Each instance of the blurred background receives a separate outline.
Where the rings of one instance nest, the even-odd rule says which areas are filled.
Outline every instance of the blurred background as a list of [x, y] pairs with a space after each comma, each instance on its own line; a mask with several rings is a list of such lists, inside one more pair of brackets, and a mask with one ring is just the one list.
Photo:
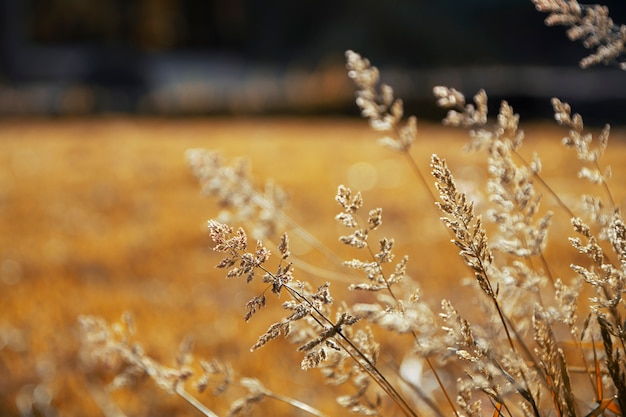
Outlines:
[[[381, 68], [384, 80], [394, 86], [397, 94], [408, 102], [409, 110], [425, 118], [441, 116], [434, 107], [431, 90], [435, 84], [447, 84], [463, 90], [468, 96], [485, 87], [493, 104], [506, 97], [526, 117], [551, 118], [550, 97], [557, 96], [573, 103], [588, 121], [618, 123], [626, 102], [626, 74], [613, 68], [580, 69], [577, 62], [589, 52], [580, 44], [568, 41], [563, 27], [544, 27], [545, 15], [536, 11], [530, 0], [486, 0], [464, 1], [396, 0], [390, 3], [370, 0], [327, 1], [181, 0], [1, 0], [0, 115], [46, 114], [67, 115], [117, 112], [162, 115], [251, 114], [355, 114], [352, 86], [345, 77], [343, 52], [347, 49], [356, 50]], [[626, 22], [626, 2], [604, 1], [616, 23]]]

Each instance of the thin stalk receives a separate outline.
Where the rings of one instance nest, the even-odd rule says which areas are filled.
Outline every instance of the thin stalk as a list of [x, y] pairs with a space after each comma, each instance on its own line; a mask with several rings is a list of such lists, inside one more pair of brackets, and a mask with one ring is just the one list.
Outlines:
[[[406, 149], [403, 153], [410, 167], [429, 196], [433, 204], [437, 201], [436, 197], [428, 182], [408, 149]], [[456, 416], [460, 417], [460, 415], [448, 393], [436, 369], [428, 357], [425, 357], [425, 359], [446, 399], [446, 400], [453, 410]], [[382, 273], [382, 267], [379, 265], [386, 286], [388, 291], [396, 303], [396, 306], [400, 304], [387, 280]], [[416, 343], [418, 343], [418, 338], [414, 331], [411, 332]], [[371, 255], [375, 259], [374, 255], [369, 246], [368, 247]]]
[[[569, 207], [562, 201], [558, 195], [547, 183], [540, 175], [536, 173], [531, 169], [535, 178], [542, 184], [549, 194], [551, 194], [559, 206], [569, 215], [570, 219], [577, 217]], [[604, 188], [611, 202], [613, 208], [615, 209], [616, 205], [615, 201], [609, 188], [605, 181], [602, 181], [603, 188]], [[524, 165], [530, 169], [530, 165], [517, 151], [513, 150], [513, 152], [520, 160]], [[604, 252], [602, 257], [609, 263], [614, 264]], [[596, 160], [596, 166], [598, 170], [600, 170], [599, 166]]]
[[343, 266], [343, 261], [331, 250], [301, 226], [294, 220], [287, 215], [284, 211], [277, 209], [255, 188], [252, 192], [253, 196], [252, 202], [260, 208], [274, 212], [277, 216], [291, 228], [303, 240], [312, 248], [316, 250], [323, 255], [330, 261], [339, 266]]
[[[448, 403], [451, 407], [457, 417], [461, 417], [448, 393], [436, 369], [428, 357], [424, 357], [436, 380]], [[376, 262], [387, 291], [394, 301], [397, 307], [400, 307], [401, 303], [394, 293], [381, 265], [376, 258], [376, 257], [369, 244], [366, 246], [371, 258]], [[408, 152], [405, 154], [409, 156], [409, 160], [412, 161], [416, 171], [423, 179], [421, 172], [413, 160]], [[419, 345], [419, 341], [415, 332], [411, 330], [415, 343]], [[433, 411], [440, 413], [437, 409], [433, 409]], [[430, 196], [434, 199], [434, 194]]]
[[217, 417], [219, 416], [209, 409], [203, 404], [185, 390], [182, 384], [178, 384], [175, 389], [175, 393], [183, 399], [193, 407], [201, 413], [207, 417]]
[[[578, 350], [583, 363], [583, 373], [587, 376], [592, 387], [596, 387], [595, 386], [592, 376], [592, 372], [590, 368], [584, 353], [584, 350], [582, 345], [582, 341], [577, 339], [571, 332], [569, 332], [573, 342]], [[572, 368], [570, 366], [570, 371]]]
[[[451, 407], [457, 417], [460, 417], [460, 415], [448, 393], [438, 373], [431, 360], [426, 356], [424, 356], [424, 360], [425, 359], [436, 380], [448, 403]], [[377, 262], [381, 275], [385, 283], [386, 288], [388, 292], [396, 304], [397, 307], [399, 307], [401, 303], [393, 291], [389, 282], [385, 276], [381, 265]], [[419, 340], [415, 331], [411, 330], [411, 333], [416, 344], [419, 344]], [[376, 260], [376, 258], [369, 245], [367, 247], [370, 254], [373, 259]]]
[[[541, 415], [537, 405], [530, 391], [526, 387], [528, 387], [528, 382], [523, 372], [522, 375], [526, 388], [520, 385], [503, 367], [496, 358], [490, 357], [491, 360], [509, 382], [514, 386], [520, 396], [521, 395], [532, 407], [534, 413], [536, 417], [540, 417]], [[508, 406], [505, 404], [503, 399], [494, 397], [488, 391], [483, 391], [489, 396], [497, 400], [498, 402], [503, 404], [508, 411]]]
[[342, 267], [344, 266], [343, 261], [339, 256], [316, 238], [294, 220], [289, 217], [286, 213], [280, 212], [281, 219], [290, 227], [295, 231], [297, 235], [301, 238], [310, 246], [326, 257], [330, 261], [336, 265]]
[[[537, 180], [548, 192], [556, 202], [558, 206], [566, 212], [570, 218], [577, 217], [570, 208], [569, 208], [552, 188], [543, 178], [543, 177], [533, 170], [530, 165], [522, 155], [514, 149], [512, 149], [512, 153], [520, 160], [523, 165], [529, 169]], [[585, 371], [587, 375], [590, 375], [590, 370], [584, 354], [581, 343], [574, 336], [570, 334], [574, 342], [581, 353], [581, 357], [583, 361]], [[540, 255], [540, 259], [553, 285], [554, 285], [554, 279], [543, 251]], [[609, 188], [605, 181], [603, 181], [603, 185], [614, 208], [616, 206]], [[535, 361], [528, 348], [523, 343], [523, 347], [527, 354], [533, 361], [537, 370], [541, 369]], [[542, 371], [541, 375], [545, 381], [545, 376]], [[599, 166], [595, 160], [597, 169], [599, 170]], [[592, 386], [594, 382], [590, 379]], [[517, 333], [515, 329], [513, 330]]]
[[[339, 328], [336, 333], [352, 349], [348, 349], [339, 339], [337, 341], [347, 354], [369, 375], [373, 378], [376, 382], [400, 407], [407, 416], [415, 417], [419, 417], [407, 402], [371, 361]], [[286, 284], [283, 285], [294, 299], [300, 299], [306, 302], [318, 316], [311, 314], [309, 315], [321, 326], [325, 328], [326, 324], [336, 329], [336, 324], [315, 306], [309, 299], [294, 288]], [[262, 265], [257, 267], [270, 276], [275, 278], [274, 274]]]
[[550, 268], [549, 264], [546, 259], [544, 254], [542, 250], [539, 255], [542, 264], [547, 276], [548, 276], [553, 286], [554, 286], [555, 283], [553, 275]]
[[[608, 185], [604, 179], [602, 181], [602, 185], [605, 191], [606, 192], [611, 203], [612, 208], [615, 210], [616, 204], [612, 194]], [[596, 169], [600, 172], [601, 172], [601, 168], [600, 167], [597, 159], [595, 159], [594, 162]]]
[[520, 347], [524, 352], [528, 358], [530, 362], [532, 362], [533, 366], [544, 381], [545, 383], [547, 380], [546, 375], [545, 375], [535, 357], [530, 350], [528, 346], [524, 343], [522, 338], [518, 331], [509, 319], [505, 316], [513, 333], [515, 334], [516, 338], [519, 342]]
[[[480, 252], [472, 240], [470, 247], [473, 255], [476, 259], [480, 270], [484, 274], [484, 278], [488, 286], [489, 292], [488, 296], [492, 300], [504, 329], [510, 347], [512, 351], [519, 355], [512, 338], [509, 328], [509, 321], [502, 310], [499, 303], [495, 292], [494, 292], [488, 275], [486, 266], [479, 255]], [[537, 413], [537, 406], [535, 400], [529, 392], [527, 388], [529, 385], [525, 374], [521, 372], [522, 377], [526, 387], [522, 387], [528, 396], [527, 396], [522, 392], [519, 393], [528, 401]], [[461, 220], [464, 228], [467, 232], [471, 230], [471, 226], [462, 219], [458, 219]], [[529, 350], [520, 339], [520, 345], [524, 346], [525, 351]], [[532, 355], [530, 355], [530, 356], [532, 360]]]
[[329, 416], [313, 407], [307, 404], [295, 399], [285, 396], [271, 392], [265, 392], [265, 396], [285, 403], [310, 414], [319, 417], [329, 417]]
[[412, 170], [425, 190], [426, 190], [432, 202], [436, 202], [436, 197], [424, 175], [423, 174], [412, 156], [408, 150], [403, 152]]
[[494, 409], [493, 417], [499, 416], [500, 417], [504, 417], [504, 414], [502, 412], [502, 407], [504, 407], [508, 413], [509, 416], [513, 416], [513, 414], [511, 410], [508, 405], [503, 400], [501, 401], [495, 399], [488, 395], [489, 400]]
[[119, 407], [113, 400], [110, 395], [101, 385], [93, 384], [89, 382], [86, 382], [86, 387], [91, 397], [95, 402], [102, 412], [105, 417], [128, 417]]
[[[492, 299], [501, 321], [502, 321], [504, 329], [512, 351], [519, 355], [511, 337], [508, 324], [510, 322], [503, 312], [495, 296]], [[524, 391], [518, 390], [521, 396], [530, 403], [537, 417], [540, 415], [537, 407], [536, 402], [532, 395], [528, 389], [529, 385], [528, 380], [523, 370], [520, 370], [520, 373], [524, 382], [525, 386], [520, 388]], [[520, 342], [520, 344], [524, 350], [534, 363], [534, 358], [525, 344], [522, 340], [518, 339]], [[515, 331], [516, 335], [518, 333]]]
[[541, 176], [532, 169], [531, 166], [525, 159], [522, 155], [517, 152], [517, 150], [513, 149], [512, 152], [533, 174], [533, 175], [542, 185], [555, 200], [558, 205], [567, 213], [570, 218], [577, 217], [573, 212], [567, 205]]
[[[404, 398], [385, 377], [375, 365], [339, 328], [336, 334], [342, 339], [337, 341], [345, 352], [367, 373], [371, 376], [382, 389], [390, 396], [402, 410], [405, 415], [415, 417], [420, 417], [412, 408]], [[324, 326], [323, 321], [335, 328], [335, 323], [327, 317], [306, 297], [290, 286], [285, 285], [289, 292], [294, 298], [303, 300], [320, 316], [318, 317], [311, 315], [320, 325]], [[343, 340], [352, 349], [349, 349], [340, 341]]]
[[407, 380], [401, 376], [400, 376], [405, 383], [412, 389], [415, 394], [419, 396], [421, 400], [425, 402], [437, 416], [442, 417], [446, 416], [443, 411], [442, 411], [434, 400], [430, 398], [424, 393], [420, 387], [412, 382]]
[[[353, 276], [316, 266], [305, 261], [291, 254], [290, 258], [294, 265], [300, 270], [308, 273], [316, 277], [320, 277], [339, 282], [353, 282]], [[267, 240], [263, 242], [268, 244], [272, 250], [277, 251], [277, 246], [272, 240]]]
[[500, 306], [495, 296], [491, 297], [500, 319], [503, 325], [507, 338], [507, 339], [512, 350], [513, 351], [517, 353], [517, 349], [516, 349], [511, 336], [509, 329], [508, 320], [506, 319], [504, 314], [500, 307]]
[[[458, 417], [460, 417], [460, 414], [456, 408], [445, 387], [441, 379], [439, 374], [428, 356], [424, 356], [424, 360], [425, 359], [436, 380], [438, 385], [442, 391], [446, 399], [446, 400], [453, 410], [454, 414]], [[417, 335], [412, 330], [412, 334], [415, 340], [416, 344], [418, 343]]]

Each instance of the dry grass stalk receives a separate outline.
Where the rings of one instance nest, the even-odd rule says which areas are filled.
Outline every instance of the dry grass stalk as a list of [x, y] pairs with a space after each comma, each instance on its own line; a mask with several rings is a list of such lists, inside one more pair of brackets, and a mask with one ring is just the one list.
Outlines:
[[[223, 259], [217, 265], [229, 279], [243, 278], [260, 289], [246, 305], [246, 322], [268, 305], [269, 296], [283, 296], [284, 317], [272, 323], [251, 348], [253, 352], [284, 335], [302, 353], [301, 370], [318, 369], [329, 384], [351, 388], [338, 394], [337, 403], [354, 413], [380, 416], [392, 411], [408, 416], [434, 415], [479, 416], [577, 416], [622, 415], [626, 407], [626, 330], [624, 293], [626, 289], [626, 226], [609, 185], [611, 171], [600, 164], [610, 134], [608, 124], [595, 142], [578, 114], [573, 114], [569, 105], [555, 98], [552, 102], [556, 121], [570, 129], [563, 146], [574, 149], [583, 166], [577, 176], [601, 187], [608, 204], [599, 196], [584, 196], [582, 209], [573, 209], [563, 202], [541, 173], [542, 163], [536, 155], [529, 163], [519, 151], [524, 139], [518, 116], [507, 102], [502, 102], [494, 123], [489, 124], [487, 92], [480, 90], [469, 104], [460, 90], [441, 86], [433, 88], [437, 104], [448, 111], [443, 124], [470, 129], [468, 149], [487, 151], [489, 205], [481, 214], [467, 195], [458, 188], [451, 169], [443, 158], [432, 154], [431, 167], [438, 199], [410, 153], [417, 138], [417, 117], [404, 119], [403, 101], [394, 97], [392, 87], [380, 83], [378, 70], [356, 52], [346, 52], [348, 75], [357, 84], [357, 104], [373, 129], [384, 134], [379, 144], [404, 155], [438, 209], [463, 262], [469, 267], [474, 280], [464, 288], [477, 302], [457, 309], [450, 301], [442, 300], [439, 314], [422, 298], [419, 285], [410, 278], [407, 255], [394, 264], [394, 238], [382, 237], [371, 243], [383, 226], [383, 210], [380, 206], [363, 214], [364, 196], [340, 185], [335, 198], [342, 211], [334, 218], [349, 231], [338, 240], [366, 255], [343, 262], [342, 266], [362, 272], [365, 278], [348, 286], [360, 294], [359, 301], [333, 299], [328, 282], [314, 287], [300, 278], [292, 260], [287, 233], [282, 234], [276, 245], [276, 258], [260, 239], [274, 237], [285, 224], [298, 232], [303, 230], [284, 214], [284, 194], [274, 185], [259, 192], [248, 175], [247, 164], [226, 167], [215, 153], [192, 149], [187, 159], [206, 192], [238, 215], [226, 219], [231, 223], [247, 223], [259, 239], [250, 246], [246, 230], [223, 223], [224, 217], [208, 222], [209, 235]], [[128, 318], [116, 328], [95, 317], [82, 317], [81, 322], [86, 356], [111, 366], [125, 364], [111, 386], [128, 385], [139, 374], [150, 376], [160, 387], [185, 399], [206, 415], [215, 416], [183, 388], [197, 371], [191, 366], [190, 346], [184, 344], [175, 368], [166, 367], [149, 358], [138, 345], [131, 343], [132, 323]], [[538, 10], [551, 13], [546, 23], [568, 25], [570, 39], [581, 39], [596, 52], [582, 61], [582, 66], [620, 61], [626, 36], [624, 26], [615, 26], [604, 7], [579, 5], [575, 0], [533, 0]], [[236, 378], [231, 367], [217, 362], [199, 362], [201, 372], [195, 384], [199, 394], [213, 384], [213, 394], [220, 395], [237, 386], [245, 394], [233, 401], [228, 416], [248, 415], [259, 402], [270, 397], [317, 416], [325, 415], [311, 405], [271, 392], [256, 378]], [[554, 277], [545, 255], [552, 218], [560, 214], [570, 221], [576, 236], [569, 239], [573, 248], [589, 259], [589, 265], [572, 261], [573, 278]], [[388, 358], [376, 338], [381, 333], [400, 342], [408, 334], [411, 347], [398, 358]], [[421, 369], [415, 383], [406, 367], [394, 363], [426, 363], [438, 388], [427, 393]], [[553, 197], [562, 210], [542, 212], [536, 182]], [[579, 299], [583, 283], [595, 292], [584, 315], [577, 310], [586, 307]], [[566, 354], [564, 330], [577, 350], [574, 358]], [[490, 239], [483, 217], [498, 230]], [[309, 234], [308, 243], [328, 251]], [[582, 383], [575, 377], [581, 369], [585, 377]]]
[[[288, 404], [309, 414], [319, 417], [327, 417], [324, 413], [305, 403], [267, 389], [258, 379], [236, 376], [232, 367], [217, 360], [207, 361], [201, 360], [195, 365], [192, 353], [192, 343], [188, 339], [181, 344], [176, 360], [176, 367], [167, 367], [147, 356], [140, 345], [131, 341], [134, 331], [132, 317], [126, 313], [120, 322], [110, 325], [100, 318], [91, 316], [84, 316], [79, 319], [84, 352], [83, 357], [89, 369], [102, 363], [106, 368], [117, 370], [117, 375], [107, 387], [107, 392], [138, 384], [142, 376], [147, 376], [159, 387], [171, 394], [177, 395], [203, 415], [210, 417], [219, 416], [199, 400], [198, 396], [208, 390], [215, 396], [223, 396], [237, 390], [242, 391], [244, 395], [231, 400], [228, 416], [248, 415], [256, 405], [268, 398]], [[186, 382], [192, 382], [194, 394], [186, 389]], [[108, 396], [107, 401], [112, 403], [107, 407], [117, 407]], [[100, 397], [107, 393], [101, 392]]]
[[395, 99], [392, 87], [386, 84], [380, 83], [379, 70], [366, 59], [354, 51], [348, 50], [346, 56], [348, 76], [356, 83], [357, 91], [356, 105], [361, 109], [362, 116], [368, 118], [371, 128], [385, 134], [379, 141], [380, 145], [404, 155], [424, 189], [429, 193], [431, 200], [435, 202], [435, 197], [425, 176], [411, 155], [411, 148], [417, 137], [417, 120], [416, 116], [410, 116], [403, 125], [404, 109], [402, 99]]

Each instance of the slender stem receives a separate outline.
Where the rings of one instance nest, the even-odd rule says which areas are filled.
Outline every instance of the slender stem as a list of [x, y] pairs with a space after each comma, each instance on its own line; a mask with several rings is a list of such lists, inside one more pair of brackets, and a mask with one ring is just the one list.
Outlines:
[[[573, 212], [560, 198], [557, 194], [538, 173], [536, 173], [531, 169], [535, 178], [541, 183], [544, 187], [553, 197], [559, 206], [572, 218], [577, 217]], [[613, 208], [615, 209], [616, 205], [611, 192], [608, 186], [604, 180], [602, 183], [604, 188], [607, 193], [610, 200]], [[513, 152], [520, 160], [524, 165], [530, 169], [530, 165], [517, 151], [513, 150]], [[603, 253], [603, 258], [609, 263], [613, 264], [606, 253]], [[596, 166], [598, 170], [600, 170], [599, 166], [596, 160]]]
[[[471, 241], [469, 246], [473, 255], [476, 259], [478, 263], [478, 267], [484, 276], [484, 280], [488, 286], [489, 293], [486, 293], [493, 302], [502, 324], [505, 331], [508, 342], [512, 351], [519, 354], [514, 343], [509, 329], [510, 323], [501, 308], [491, 284], [485, 263], [481, 257], [480, 252], [473, 241]], [[537, 411], [537, 405], [531, 393], [527, 389], [529, 385], [525, 373], [521, 372], [525, 385], [523, 388], [527, 396], [520, 392], [525, 399], [530, 402], [534, 410]], [[471, 225], [466, 222], [464, 218], [459, 218], [464, 229], [469, 232], [471, 229]], [[520, 343], [527, 352], [528, 349], [520, 339]], [[532, 355], [528, 356], [532, 359]], [[503, 372], [505, 371], [501, 368]]]
[[[297, 268], [314, 276], [320, 277], [339, 282], [353, 282], [353, 276], [343, 273], [331, 270], [311, 264], [296, 256], [292, 253], [289, 258]], [[271, 244], [271, 249], [277, 251], [277, 245], [269, 239], [263, 242], [268, 244], [269, 247]]]
[[508, 317], [505, 316], [510, 327], [512, 332], [514, 333], [518, 341], [521, 348], [532, 363], [534, 368], [536, 369], [543, 380], [546, 381], [546, 376], [541, 370], [540, 364], [537, 361], [535, 357], [530, 350], [526, 343], [523, 342], [523, 338], [520, 336], [519, 332]]
[[[366, 372], [374, 379], [377, 383], [400, 407], [407, 416], [418, 417], [418, 415], [402, 396], [384, 376], [371, 360], [339, 329], [336, 334], [341, 338], [338, 342], [344, 351]], [[334, 327], [337, 325], [324, 314], [306, 297], [290, 286], [286, 285], [285, 286], [294, 298], [303, 300], [320, 316], [318, 317], [311, 315], [320, 325], [324, 326], [321, 320]], [[342, 339], [352, 349], [349, 349], [341, 343]]]
[[329, 417], [329, 416], [313, 407], [307, 404], [295, 399], [285, 396], [271, 392], [266, 392], [265, 395], [269, 398], [275, 399], [275, 400], [283, 402], [301, 410], [315, 416], [320, 417]]
[[568, 214], [570, 218], [576, 217], [572, 210], [566, 205], [558, 195], [542, 177], [536, 172], [532, 169], [530, 164], [526, 161], [524, 157], [514, 149], [512, 149], [512, 153], [533, 173], [533, 175], [542, 185], [553, 197], [559, 206]]
[[[445, 415], [436, 402], [432, 398], [428, 397], [426, 393], [423, 391], [421, 387], [411, 381], [406, 379], [404, 376], [400, 375], [400, 377], [420, 398], [423, 401], [431, 408], [436, 415], [440, 417], [444, 417]], [[399, 369], [395, 369], [396, 372], [399, 373]]]
[[[412, 170], [426, 191], [430, 198], [433, 204], [437, 201], [436, 197], [429, 184], [410, 152], [407, 148], [403, 153]], [[436, 369], [428, 357], [425, 357], [426, 361], [446, 399], [446, 400], [453, 410], [456, 416], [459, 417], [460, 415], [448, 393]], [[383, 273], [383, 277], [388, 291], [396, 303], [396, 306], [400, 304]], [[411, 332], [416, 343], [418, 343], [418, 338], [414, 331]], [[370, 247], [368, 246], [371, 255], [374, 257]], [[379, 266], [382, 275], [382, 268], [379, 264]]]
[[107, 391], [103, 389], [101, 385], [93, 384], [87, 381], [86, 387], [92, 398], [100, 409], [105, 417], [127, 417], [127, 416], [112, 399]]
[[[437, 370], [428, 356], [425, 355], [424, 358], [429, 368], [433, 374], [437, 382], [439, 387], [443, 393], [446, 400], [451, 407], [454, 413], [457, 417], [461, 417], [453, 402], [449, 395], [449, 394], [442, 381]], [[383, 275], [388, 292], [395, 301], [397, 306], [401, 305], [396, 297], [392, 290], [390, 285]], [[414, 330], [410, 330], [416, 345], [419, 345], [419, 341], [417, 335]], [[433, 410], [439, 414], [441, 414], [440, 410], [432, 408]], [[429, 401], [427, 404], [431, 405]]]
[[[423, 356], [436, 379], [436, 380], [448, 403], [451, 407], [457, 417], [461, 417], [448, 393], [438, 373], [431, 360], [427, 356]], [[391, 285], [385, 275], [382, 266], [378, 261], [370, 246], [366, 245], [371, 257], [375, 260], [386, 288], [398, 308], [402, 305], [392, 289]], [[414, 330], [410, 330], [415, 343], [419, 346], [419, 341], [417, 335]], [[437, 409], [433, 411], [440, 413]], [[412, 158], [410, 158], [411, 162]]]
[[[608, 185], [604, 179], [602, 181], [602, 185], [606, 192], [611, 203], [611, 207], [615, 210], [616, 205], [615, 201]], [[600, 167], [597, 159], [595, 159], [594, 162], [596, 169], [600, 172], [601, 172], [601, 168]]]
[[542, 264], [545, 271], [553, 286], [554, 288], [555, 283], [553, 275], [550, 268], [549, 264], [546, 259], [544, 254], [542, 250], [539, 255]]
[[203, 404], [185, 390], [182, 384], [178, 384], [175, 391], [180, 397], [186, 401], [193, 407], [201, 413], [207, 417], [217, 417], [219, 416], [209, 409]]
[[311, 247], [323, 255], [330, 261], [339, 266], [343, 266], [343, 262], [341, 258], [301, 226], [294, 220], [287, 215], [284, 211], [276, 209], [259, 191], [255, 190], [255, 194], [254, 203], [263, 208], [269, 210], [273, 210], [288, 226], [294, 230], [297, 235], [301, 238]]
[[404, 154], [412, 170], [415, 174], [422, 185], [427, 192], [432, 202], [437, 202], [436, 197], [429, 184], [425, 177], [419, 168], [419, 167], [412, 156], [407, 149]]
[[[424, 356], [424, 358], [428, 364], [429, 368], [433, 374], [448, 403], [457, 417], [460, 417], [460, 414], [456, 408], [453, 401], [450, 397], [448, 392], [443, 383], [438, 372], [434, 366], [432, 362], [428, 356]], [[418, 343], [417, 336], [414, 331], [412, 331], [416, 344]]]
[[507, 337], [507, 339], [512, 350], [512, 351], [517, 352], [517, 351], [513, 342], [509, 329], [508, 321], [505, 317], [504, 313], [501, 309], [496, 297], [495, 296], [491, 297], [498, 314], [500, 319], [503, 324], [504, 329]]
[[289, 217], [285, 213], [281, 212], [281, 217], [296, 233], [302, 239], [313, 248], [315, 249], [323, 255], [329, 260], [338, 266], [343, 267], [343, 260], [334, 252], [316, 238], [294, 220]]
[[[400, 407], [407, 416], [418, 417], [409, 404], [384, 376], [366, 355], [338, 328], [336, 334], [340, 336], [350, 347], [355, 353], [342, 344], [340, 340], [337, 341], [344, 351], [366, 372], [374, 379], [377, 383]], [[306, 302], [317, 315], [309, 314], [320, 326], [325, 327], [324, 322], [334, 328], [338, 326], [314, 305], [309, 299], [294, 288], [287, 284], [283, 285], [294, 299], [300, 299]], [[261, 265], [258, 267], [270, 276], [275, 277], [268, 269]]]
[[[564, 203], [558, 195], [540, 175], [531, 169], [534, 176], [553, 197], [557, 203], [571, 218], [576, 217], [569, 207]], [[543, 253], [541, 253], [540, 258], [545, 269], [554, 286], [554, 281], [547, 262]], [[613, 207], [615, 207], [615, 203], [611, 191], [604, 180], [602, 184], [610, 200]], [[526, 167], [530, 169], [530, 164], [526, 161], [524, 157], [515, 150], [512, 151], [516, 156]], [[589, 375], [589, 367], [586, 360], [585, 355], [581, 353], [585, 369]], [[579, 341], [572, 336], [572, 338], [582, 353], [582, 347]], [[601, 170], [596, 159], [595, 163], [598, 170]], [[537, 365], [535, 369], [540, 369]], [[531, 354], [529, 357], [533, 358]], [[606, 255], [604, 255], [604, 256], [606, 260]]]

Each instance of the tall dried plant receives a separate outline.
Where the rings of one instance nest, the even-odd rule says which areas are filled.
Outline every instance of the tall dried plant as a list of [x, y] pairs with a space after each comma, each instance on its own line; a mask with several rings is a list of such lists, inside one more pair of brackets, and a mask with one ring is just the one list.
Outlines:
[[[390, 86], [381, 83], [378, 69], [355, 51], [346, 52], [348, 76], [356, 83], [356, 103], [373, 129], [383, 134], [380, 145], [402, 154], [439, 213], [444, 237], [449, 237], [474, 281], [463, 289], [476, 298], [478, 312], [457, 309], [450, 300], [442, 300], [438, 310], [422, 299], [419, 284], [410, 277], [408, 255], [396, 256], [393, 237], [383, 237], [383, 209], [377, 206], [367, 211], [362, 194], [340, 184], [335, 199], [340, 209], [335, 219], [347, 232], [338, 238], [358, 254], [341, 265], [363, 275], [347, 287], [362, 294], [357, 301], [333, 299], [329, 281], [315, 286], [298, 278], [297, 259], [291, 254], [288, 234], [278, 232], [286, 226], [306, 237], [305, 241], [332, 258], [336, 256], [284, 213], [285, 194], [272, 184], [261, 190], [254, 186], [246, 164], [225, 165], [217, 153], [190, 149], [186, 158], [206, 194], [216, 197], [229, 214], [208, 222], [209, 235], [222, 258], [217, 266], [231, 279], [243, 278], [259, 290], [246, 304], [246, 322], [279, 297], [284, 316], [272, 324], [249, 349], [255, 352], [281, 336], [296, 344], [303, 370], [318, 369], [329, 384], [348, 386], [350, 394], [341, 394], [336, 401], [351, 412], [365, 415], [548, 416], [621, 416], [626, 408], [626, 308], [623, 296], [626, 289], [626, 226], [610, 186], [611, 170], [601, 162], [610, 134], [608, 124], [595, 139], [569, 104], [553, 98], [554, 119], [569, 130], [562, 144], [573, 151], [581, 166], [577, 177], [589, 182], [590, 193], [583, 196], [579, 204], [566, 203], [542, 172], [542, 163], [537, 155], [528, 161], [520, 151], [525, 138], [517, 115], [509, 103], [503, 101], [494, 120], [489, 119], [487, 92], [480, 90], [469, 103], [462, 91], [439, 85], [432, 90], [438, 105], [447, 111], [443, 125], [469, 129], [468, 151], [486, 151], [488, 179], [485, 191], [490, 201], [480, 211], [458, 185], [445, 159], [432, 154], [430, 170], [435, 188], [413, 156], [413, 144], [418, 140], [417, 117], [405, 118], [403, 104]], [[215, 361], [201, 361], [193, 367], [189, 347], [184, 344], [175, 367], [166, 367], [149, 358], [138, 345], [131, 342], [132, 324], [129, 318], [114, 327], [93, 316], [80, 319], [86, 357], [121, 371], [111, 384], [115, 387], [131, 383], [139, 373], [150, 376], [159, 386], [182, 397], [206, 416], [217, 415], [198, 400], [211, 383], [216, 395], [237, 386], [244, 394], [233, 401], [229, 415], [245, 415], [259, 402], [271, 397], [317, 417], [326, 415], [314, 406], [266, 389], [259, 380], [236, 376], [232, 366]], [[618, 63], [622, 68], [626, 29], [613, 23], [605, 7], [580, 5], [576, 0], [532, 0], [539, 11], [550, 13], [545, 23], [570, 26], [567, 36], [596, 51], [580, 63], [584, 67], [600, 63]], [[556, 277], [545, 252], [554, 218], [566, 218], [572, 226], [571, 246], [583, 257], [571, 262], [571, 278]], [[396, 362], [425, 364], [435, 382], [436, 389], [425, 389], [425, 375], [416, 383], [404, 365], [390, 366], [375, 335], [382, 331], [390, 338], [410, 341], [411, 347]], [[226, 223], [252, 224], [253, 243], [244, 229]], [[555, 204], [554, 211], [542, 209], [545, 193]], [[594, 293], [589, 300], [580, 300], [584, 285]], [[575, 345], [576, 355], [566, 355], [565, 346]], [[263, 241], [276, 241], [271, 252]], [[197, 394], [189, 393], [193, 380]]]

